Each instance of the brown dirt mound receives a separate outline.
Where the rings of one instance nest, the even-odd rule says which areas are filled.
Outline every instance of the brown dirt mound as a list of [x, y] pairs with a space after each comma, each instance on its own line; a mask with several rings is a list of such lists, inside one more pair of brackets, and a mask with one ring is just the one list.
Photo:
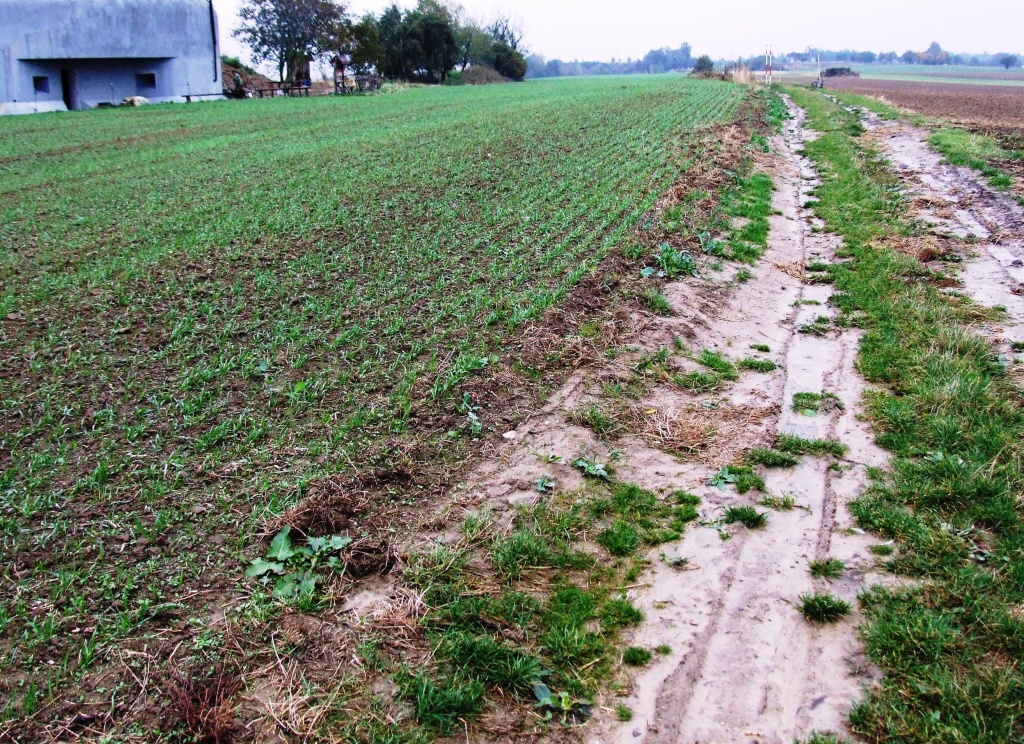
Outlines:
[[244, 87], [248, 90], [265, 87], [272, 82], [269, 79], [258, 73], [253, 73], [246, 70], [222, 63], [222, 75], [223, 85], [226, 90], [231, 90], [234, 86], [234, 75], [237, 73], [241, 76]]

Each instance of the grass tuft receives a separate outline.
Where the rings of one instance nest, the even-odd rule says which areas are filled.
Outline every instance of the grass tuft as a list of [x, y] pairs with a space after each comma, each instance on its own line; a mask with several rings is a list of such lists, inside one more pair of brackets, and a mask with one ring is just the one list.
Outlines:
[[720, 353], [715, 352], [705, 349], [694, 359], [700, 364], [716, 372], [723, 380], [734, 381], [740, 379], [734, 364]]
[[841, 577], [846, 567], [844, 562], [838, 559], [833, 558], [822, 561], [816, 560], [809, 562], [809, 569], [813, 577], [818, 578], [827, 578], [836, 579]]
[[745, 527], [752, 529], [763, 528], [767, 523], [767, 514], [756, 510], [752, 507], [748, 506], [735, 506], [726, 508], [723, 520], [726, 524], [742, 523]]
[[763, 373], [771, 372], [778, 369], [778, 365], [772, 361], [753, 358], [745, 358], [737, 364], [738, 368], [745, 370]]
[[831, 440], [810, 440], [794, 435], [785, 434], [777, 436], [775, 447], [779, 451], [793, 455], [807, 455], [820, 456], [831, 455], [837, 457], [843, 457], [848, 450], [847, 446], [837, 441]]
[[639, 533], [630, 523], [622, 520], [617, 520], [597, 535], [597, 542], [608, 550], [614, 556], [624, 557], [632, 554], [639, 548], [641, 541]]
[[771, 468], [785, 468], [792, 467], [798, 464], [798, 460], [792, 455], [788, 453], [776, 450], [762, 449], [754, 449], [747, 453], [746, 458], [746, 462], [751, 465], [760, 465]]
[[781, 511], [789, 511], [796, 507], [795, 500], [793, 496], [787, 494], [782, 496], [778, 496], [770, 494], [763, 497], [759, 502], [760, 505], [773, 509]]
[[851, 610], [850, 604], [832, 594], [807, 594], [801, 596], [799, 610], [809, 621], [822, 624], [833, 623], [846, 616]]
[[623, 661], [626, 665], [639, 667], [648, 665], [652, 658], [652, 654], [649, 650], [638, 647], [633, 646], [626, 648], [623, 654]]

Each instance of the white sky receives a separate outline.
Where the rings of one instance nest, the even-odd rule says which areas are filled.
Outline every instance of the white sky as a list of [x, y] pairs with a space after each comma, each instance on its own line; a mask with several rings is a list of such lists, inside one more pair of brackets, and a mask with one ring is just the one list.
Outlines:
[[[697, 53], [707, 53], [718, 59], [757, 53], [770, 42], [777, 51], [798, 51], [809, 47], [887, 51], [924, 50], [933, 40], [955, 52], [1024, 52], [1024, 0], [632, 0], [628, 3], [616, 0], [460, 0], [469, 15], [486, 21], [503, 9], [523, 23], [528, 49], [549, 58], [599, 60], [639, 58], [652, 48], [675, 47], [688, 41]], [[236, 13], [244, 0], [214, 0], [220, 19], [223, 52], [248, 59], [247, 52], [229, 33], [238, 25]], [[386, 0], [352, 0], [350, 7], [357, 16], [368, 10], [378, 12], [391, 3]], [[416, 3], [408, 0], [398, 4], [406, 8]]]

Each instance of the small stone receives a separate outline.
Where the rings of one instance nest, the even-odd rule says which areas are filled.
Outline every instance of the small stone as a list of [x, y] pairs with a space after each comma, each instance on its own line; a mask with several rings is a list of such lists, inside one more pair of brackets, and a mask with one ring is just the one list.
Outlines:
[[634, 738], [638, 738], [642, 736], [642, 732], [638, 729], [634, 729], [632, 733], [632, 734]]
[[505, 440], [512, 441], [517, 438], [517, 432], [513, 430], [506, 433], [502, 435]]

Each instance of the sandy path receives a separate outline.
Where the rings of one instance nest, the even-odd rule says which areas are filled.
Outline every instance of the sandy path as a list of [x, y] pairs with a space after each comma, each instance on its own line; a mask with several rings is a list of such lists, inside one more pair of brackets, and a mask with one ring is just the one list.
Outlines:
[[932, 231], [975, 242], [971, 258], [962, 265], [959, 277], [964, 283], [962, 290], [981, 305], [1006, 307], [1009, 322], [983, 329], [1009, 355], [1010, 343], [1024, 341], [1024, 210], [1008, 193], [995, 190], [986, 183], [984, 176], [971, 169], [952, 166], [927, 145], [928, 132], [901, 122], [884, 122], [871, 112], [859, 111], [872, 137], [879, 145], [883, 154], [893, 165], [905, 184], [907, 196], [929, 206], [912, 210], [913, 217], [930, 225]]
[[[843, 504], [859, 493], [865, 481], [865, 465], [884, 465], [886, 456], [874, 447], [869, 432], [855, 417], [864, 383], [853, 369], [859, 337], [853, 332], [819, 337], [798, 333], [799, 326], [835, 313], [826, 305], [833, 289], [827, 285], [809, 285], [780, 269], [802, 266], [811, 259], [834, 260], [836, 238], [810, 229], [818, 224], [802, 206], [816, 182], [810, 163], [795, 154], [804, 139], [801, 111], [774, 145], [785, 161], [776, 176], [777, 190], [767, 253], [755, 269], [756, 279], [741, 286], [712, 324], [703, 329], [692, 348], [711, 348], [734, 357], [747, 355], [751, 343], [767, 343], [780, 370], [769, 375], [746, 375], [731, 392], [733, 403], [781, 407], [771, 429], [810, 438], [837, 437], [852, 447], [842, 474], [833, 472], [823, 460], [805, 457], [797, 468], [768, 472], [769, 490], [794, 496], [799, 509], [771, 512], [768, 528], [756, 531], [738, 530], [725, 542], [711, 529], [693, 530], [676, 550], [698, 569], [681, 574], [661, 562], [654, 565], [651, 588], [636, 599], [649, 619], [635, 641], [647, 646], [670, 645], [674, 653], [636, 678], [627, 705], [637, 713], [632, 723], [593, 732], [592, 741], [705, 742], [790, 742], [813, 731], [844, 731], [847, 711], [863, 687], [857, 673], [866, 668], [854, 635], [855, 617], [832, 627], [815, 627], [804, 620], [795, 607], [799, 594], [826, 587], [852, 602], [872, 564], [865, 537], [840, 532], [851, 524]], [[846, 410], [809, 418], [791, 409], [793, 393], [826, 391], [838, 394]], [[706, 517], [733, 503], [753, 503], [752, 498], [703, 486], [706, 470], [686, 483], [704, 498]], [[836, 582], [815, 581], [808, 572], [807, 561], [830, 557], [844, 559], [850, 570]]]
[[[755, 355], [750, 344], [767, 344], [779, 369], [767, 374], [748, 372], [722, 393], [697, 396], [665, 384], [641, 403], [648, 410], [676, 411], [702, 407], [741, 419], [718, 444], [721, 451], [685, 461], [654, 448], [638, 434], [603, 444], [590, 431], [569, 424], [567, 414], [582, 403], [597, 399], [601, 372], [583, 370], [507, 437], [514, 440], [470, 475], [454, 502], [455, 511], [485, 508], [498, 516], [537, 496], [533, 484], [544, 474], [554, 478], [561, 489], [579, 486], [579, 477], [567, 464], [584, 451], [601, 458], [617, 449], [616, 478], [658, 491], [685, 489], [702, 496], [702, 525], [692, 525], [682, 541], [650, 553], [651, 566], [629, 597], [647, 616], [632, 642], [649, 648], [667, 645], [672, 649], [632, 677], [618, 696], [607, 695], [585, 737], [591, 742], [789, 742], [817, 731], [845, 732], [847, 712], [872, 675], [856, 638], [857, 613], [834, 625], [821, 627], [807, 622], [796, 608], [801, 593], [829, 590], [853, 603], [866, 582], [883, 580], [867, 547], [875, 541], [852, 529], [845, 503], [863, 490], [867, 466], [883, 466], [886, 460], [864, 423], [856, 420], [864, 385], [854, 366], [860, 335], [852, 330], [817, 336], [799, 333], [799, 327], [836, 312], [828, 306], [831, 285], [806, 283], [803, 267], [810, 260], [833, 261], [838, 243], [804, 207], [816, 182], [811, 163], [797, 154], [806, 136], [802, 112], [793, 107], [794, 118], [774, 141], [776, 190], [768, 250], [746, 283], [733, 283], [737, 267], [726, 268], [719, 276], [670, 284], [664, 291], [677, 315], [649, 320], [641, 339], [646, 350], [670, 348], [679, 337], [693, 354], [709, 348], [736, 360]], [[762, 495], [707, 486], [709, 476], [753, 446], [769, 446], [777, 432], [841, 440], [851, 448], [838, 473], [823, 458], [803, 457], [798, 467], [766, 472], [770, 493], [794, 497], [798, 509], [770, 511], [767, 528], [755, 530], [730, 525], [726, 540], [712, 524], [728, 505], [756, 504]], [[792, 410], [792, 396], [796, 392], [835, 393], [844, 408], [810, 417]], [[834, 581], [814, 580], [807, 562], [830, 557], [846, 561], [844, 577]], [[619, 723], [613, 707], [621, 704], [635, 711], [632, 722]], [[685, 371], [698, 368], [685, 354], [675, 354], [670, 362]], [[671, 567], [659, 554], [689, 559], [686, 571]], [[561, 464], [543, 463], [537, 453], [561, 456]]]

